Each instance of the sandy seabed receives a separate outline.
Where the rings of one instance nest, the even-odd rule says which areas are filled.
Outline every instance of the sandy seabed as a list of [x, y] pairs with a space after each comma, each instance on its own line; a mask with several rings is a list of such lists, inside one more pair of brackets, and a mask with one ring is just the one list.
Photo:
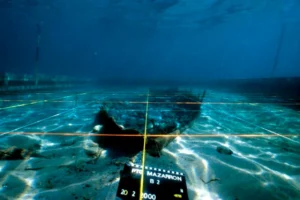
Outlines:
[[[202, 112], [193, 125], [164, 149], [160, 158], [156, 158], [146, 155], [145, 165], [184, 172], [187, 180], [189, 199], [217, 199], [230, 200], [239, 199], [243, 200], [252, 199], [300, 199], [300, 113], [279, 104], [263, 103], [255, 103], [264, 98], [261, 94], [248, 94], [226, 93], [215, 90], [208, 90], [202, 106]], [[127, 97], [140, 99], [145, 97], [147, 90], [143, 88], [116, 90], [107, 89], [97, 90], [45, 92], [38, 93], [1, 96], [0, 125], [0, 148], [6, 148], [14, 146], [21, 148], [33, 149], [40, 145], [39, 157], [32, 157], [26, 160], [12, 161], [0, 161], [0, 199], [78, 199], [82, 200], [93, 199], [114, 199], [116, 194], [119, 180], [119, 172], [127, 161], [133, 161], [141, 165], [142, 152], [132, 157], [117, 155], [97, 147], [86, 136], [60, 134], [52, 135], [46, 133], [88, 133], [91, 129], [90, 125], [93, 120], [101, 102], [113, 97], [125, 102]], [[223, 146], [233, 150], [233, 155], [220, 154], [215, 150], [219, 146]], [[197, 93], [202, 90], [192, 89]], [[252, 99], [249, 104], [249, 95]], [[154, 113], [159, 116], [159, 111]], [[151, 111], [151, 103], [148, 110]]]

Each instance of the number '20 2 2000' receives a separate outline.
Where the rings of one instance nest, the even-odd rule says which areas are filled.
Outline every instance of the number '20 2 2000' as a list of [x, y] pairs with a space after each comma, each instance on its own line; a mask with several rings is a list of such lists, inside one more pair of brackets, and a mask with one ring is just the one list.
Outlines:
[[[147, 193], [143, 193], [143, 199], [148, 200], [148, 199], [151, 200], [156, 200], [156, 195], [154, 194]], [[127, 196], [129, 194], [128, 190], [122, 189], [121, 191], [121, 195]], [[132, 197], [135, 197], [136, 193], [135, 191], [132, 191]]]

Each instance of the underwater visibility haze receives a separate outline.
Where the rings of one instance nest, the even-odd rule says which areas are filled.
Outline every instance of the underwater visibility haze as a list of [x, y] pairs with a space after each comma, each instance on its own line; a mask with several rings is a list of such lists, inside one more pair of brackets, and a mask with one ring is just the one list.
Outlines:
[[252, 199], [263, 200], [300, 199], [300, 0], [77, 0], [0, 0], [0, 200], [35, 200], [58, 199], [99, 200], [151, 199], [156, 200], [248, 200]]

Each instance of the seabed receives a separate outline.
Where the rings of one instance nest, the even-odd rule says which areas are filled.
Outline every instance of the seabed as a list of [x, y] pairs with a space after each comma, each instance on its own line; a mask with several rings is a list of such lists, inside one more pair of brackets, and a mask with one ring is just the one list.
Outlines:
[[[275, 101], [270, 103], [262, 93], [232, 93], [212, 89], [207, 91], [201, 107], [201, 115], [196, 118], [193, 124], [164, 149], [160, 158], [156, 158], [146, 154], [144, 165], [184, 172], [186, 177], [189, 199], [228, 199], [300, 199], [300, 112]], [[114, 199], [116, 194], [119, 180], [119, 173], [124, 163], [130, 160], [138, 164], [142, 164], [142, 151], [133, 157], [119, 156], [112, 155], [106, 150], [99, 152], [98, 157], [92, 158], [86, 153], [88, 134], [91, 130], [91, 124], [100, 106], [106, 101], [113, 98], [132, 106], [137, 105], [138, 110], [116, 110], [117, 114], [135, 112], [146, 115], [146, 104], [150, 116], [162, 119], [163, 110], [157, 110], [147, 99], [148, 88], [117, 89], [104, 88], [98, 89], [47, 91], [41, 91], [28, 93], [14, 93], [2, 95], [0, 102], [0, 148], [5, 149], [14, 146], [21, 148], [32, 149], [39, 147], [39, 156], [24, 160], [6, 161], [0, 161], [0, 199]], [[232, 155], [221, 154], [216, 150], [218, 146], [227, 147], [233, 151]], [[192, 92], [196, 94], [201, 93], [202, 89], [193, 88]]]

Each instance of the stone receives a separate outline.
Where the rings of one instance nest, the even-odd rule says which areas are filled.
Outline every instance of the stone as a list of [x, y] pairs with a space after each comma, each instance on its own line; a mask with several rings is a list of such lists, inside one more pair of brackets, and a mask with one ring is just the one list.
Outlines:
[[0, 160], [23, 160], [29, 157], [29, 156], [31, 152], [25, 149], [15, 147], [11, 147], [3, 150], [0, 150]]
[[233, 153], [232, 150], [229, 149], [229, 148], [222, 146], [218, 146], [216, 150], [221, 154], [230, 155], [234, 154]]

